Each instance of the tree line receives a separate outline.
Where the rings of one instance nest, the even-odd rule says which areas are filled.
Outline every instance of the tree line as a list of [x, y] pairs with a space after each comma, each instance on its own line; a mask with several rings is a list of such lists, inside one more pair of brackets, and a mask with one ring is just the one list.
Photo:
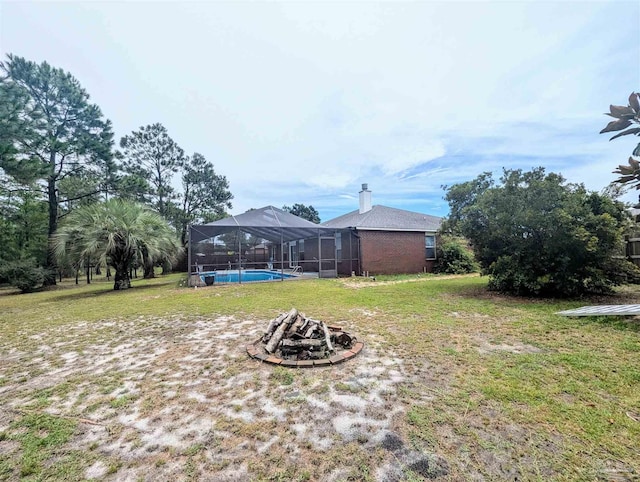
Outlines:
[[[153, 210], [174, 230], [179, 240], [175, 247], [185, 246], [188, 223], [209, 222], [224, 216], [233, 198], [226, 177], [216, 173], [213, 163], [197, 152], [189, 155], [170, 136], [166, 128], [160, 122], [143, 126], [122, 138], [117, 149], [111, 123], [72, 74], [43, 62], [39, 64], [10, 54], [0, 65], [0, 246], [0, 265], [15, 270], [16, 259], [33, 267], [43, 267], [44, 283], [55, 283], [56, 276], [71, 274], [81, 266], [71, 250], [50, 249], [50, 242], [66, 219], [72, 220], [74, 212], [93, 205], [117, 199], [123, 205], [136, 203]], [[146, 255], [145, 274], [152, 277], [154, 263], [161, 261], [170, 262], [168, 252], [155, 257]], [[105, 267], [106, 259], [94, 259], [94, 264], [102, 262]], [[142, 242], [137, 251], [144, 252], [146, 246]], [[174, 188], [177, 176], [181, 188]], [[90, 265], [93, 261], [84, 259], [82, 264]], [[136, 258], [142, 267], [142, 256]], [[157, 251], [147, 246], [147, 251]]]

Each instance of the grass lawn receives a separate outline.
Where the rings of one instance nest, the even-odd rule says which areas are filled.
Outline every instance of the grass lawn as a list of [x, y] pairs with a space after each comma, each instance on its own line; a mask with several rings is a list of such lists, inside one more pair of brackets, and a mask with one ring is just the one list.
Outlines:
[[[457, 480], [640, 480], [640, 321], [626, 318], [561, 318], [553, 312], [593, 303], [640, 303], [640, 288], [623, 288], [616, 297], [585, 301], [524, 300], [487, 293], [481, 277], [378, 277], [377, 281], [342, 279], [249, 284], [189, 289], [181, 287], [182, 276], [174, 275], [149, 281], [134, 281], [134, 288], [125, 292], [111, 292], [112, 283], [100, 281], [78, 287], [66, 283], [51, 291], [19, 296], [0, 289], [0, 480], [282, 480]], [[362, 354], [345, 364], [319, 369], [286, 369], [265, 365], [246, 356], [245, 345], [259, 337], [270, 319], [292, 308], [350, 331], [366, 344]]]

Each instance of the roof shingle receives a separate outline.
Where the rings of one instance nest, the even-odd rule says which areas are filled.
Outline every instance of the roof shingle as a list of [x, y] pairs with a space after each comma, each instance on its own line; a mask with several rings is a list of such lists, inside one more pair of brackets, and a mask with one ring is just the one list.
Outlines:
[[442, 221], [442, 218], [415, 212], [378, 205], [374, 205], [371, 210], [361, 214], [356, 210], [323, 223], [323, 226], [340, 229], [349, 227], [356, 228], [363, 230], [393, 230], [416, 231], [434, 232], [438, 230]]

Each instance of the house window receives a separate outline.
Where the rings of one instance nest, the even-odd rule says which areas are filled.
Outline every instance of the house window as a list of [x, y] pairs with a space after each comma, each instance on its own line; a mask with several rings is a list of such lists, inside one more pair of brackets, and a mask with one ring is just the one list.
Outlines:
[[342, 261], [342, 246], [341, 233], [336, 233], [335, 237], [336, 251], [336, 257], [338, 262]]
[[304, 256], [304, 239], [302, 239], [298, 241], [298, 252], [299, 260], [301, 261], [305, 259]]
[[426, 235], [425, 238], [425, 243], [426, 259], [435, 259], [436, 257], [436, 244], [435, 235]]

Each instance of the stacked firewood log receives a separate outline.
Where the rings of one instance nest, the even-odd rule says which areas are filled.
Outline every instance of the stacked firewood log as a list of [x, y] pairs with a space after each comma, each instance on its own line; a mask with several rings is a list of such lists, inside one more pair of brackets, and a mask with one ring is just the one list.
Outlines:
[[270, 322], [266, 332], [261, 339], [267, 353], [277, 355], [284, 359], [295, 360], [319, 359], [329, 357], [336, 353], [336, 349], [346, 349], [351, 348], [357, 339], [338, 327], [329, 326], [322, 321], [309, 318], [294, 308], [287, 313], [282, 314]]

